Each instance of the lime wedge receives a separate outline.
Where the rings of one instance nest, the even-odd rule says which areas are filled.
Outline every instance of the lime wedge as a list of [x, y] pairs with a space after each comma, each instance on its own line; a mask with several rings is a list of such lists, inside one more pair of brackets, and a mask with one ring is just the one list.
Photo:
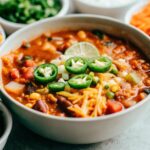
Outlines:
[[87, 42], [82, 42], [75, 44], [69, 48], [65, 51], [65, 55], [69, 57], [80, 56], [80, 57], [91, 58], [99, 56], [99, 52], [97, 48], [92, 44]]

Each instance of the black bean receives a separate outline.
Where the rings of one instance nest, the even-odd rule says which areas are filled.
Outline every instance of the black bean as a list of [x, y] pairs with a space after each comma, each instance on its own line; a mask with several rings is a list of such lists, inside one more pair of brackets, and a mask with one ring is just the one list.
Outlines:
[[23, 49], [27, 49], [31, 47], [30, 43], [26, 42], [28, 43], [25, 43], [21, 46]]
[[149, 88], [145, 88], [147, 89], [144, 89], [144, 91], [146, 94], [150, 94], [150, 89]]
[[52, 41], [52, 37], [47, 37], [47, 41]]
[[32, 83], [27, 83], [25, 91], [26, 94], [30, 94], [36, 91], [36, 89], [33, 85]]
[[92, 33], [101, 39], [105, 38], [104, 37], [104, 35], [101, 31], [97, 30], [93, 30]]

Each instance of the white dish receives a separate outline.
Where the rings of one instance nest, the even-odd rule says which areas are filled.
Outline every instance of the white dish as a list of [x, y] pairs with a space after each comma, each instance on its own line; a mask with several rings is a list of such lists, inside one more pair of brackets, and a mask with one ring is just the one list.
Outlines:
[[[0, 150], [3, 150], [4, 147], [7, 141], [7, 140], [12, 128], [12, 118], [10, 113], [7, 109], [2, 103], [0, 99], [0, 111], [2, 112], [2, 116], [4, 123], [3, 121], [4, 125], [4, 130], [2, 136], [0, 138]], [[0, 123], [3, 123], [1, 122], [0, 122]], [[1, 121], [3, 120], [0, 120]]]
[[132, 20], [133, 15], [140, 11], [143, 7], [144, 9], [144, 5], [145, 6], [150, 2], [146, 0], [147, 1], [143, 0], [145, 1], [142, 1], [136, 5], [135, 4], [132, 8], [131, 6], [131, 9], [128, 10], [125, 16], [124, 21], [125, 23], [130, 24], [131, 18]]
[[[7, 34], [10, 34], [21, 28], [26, 26], [26, 24], [14, 23], [5, 19], [1, 17], [0, 18], [0, 23], [4, 28]], [[70, 8], [71, 2], [68, 0], [61, 0], [62, 2], [62, 8], [56, 16], [53, 17], [62, 16], [63, 16], [67, 14], [71, 11], [72, 11], [71, 6]]]
[[94, 5], [92, 5], [86, 2], [86, 0], [85, 1], [81, 0], [74, 0], [76, 6], [78, 11], [82, 13], [94, 14], [108, 16], [113, 17], [118, 19], [122, 19], [126, 12], [131, 6], [137, 2], [138, 2], [138, 0], [134, 0], [127, 4], [119, 6], [113, 7], [102, 7]]
[[[145, 98], [145, 99], [134, 106], [130, 108], [119, 113], [114, 114], [110, 115], [93, 118], [67, 118], [48, 115], [33, 110], [26, 107], [11, 97], [5, 90], [2, 85], [2, 80], [0, 77], [0, 89], [2, 93], [5, 98], [3, 99], [7, 105], [13, 111], [17, 118], [23, 124], [34, 132], [44, 137], [61, 142], [67, 143], [78, 144], [86, 144], [99, 142], [113, 137], [121, 133], [130, 127], [145, 115], [145, 110], [149, 107], [150, 101], [150, 95]], [[19, 48], [24, 40], [29, 41], [37, 37], [43, 33], [50, 31], [53, 32], [68, 29], [72, 30], [77, 29], [98, 29], [109, 34], [119, 37], [122, 37], [128, 40], [144, 51], [146, 55], [150, 60], [150, 40], [148, 36], [142, 32], [131, 26], [122, 23], [114, 19], [107, 17], [101, 17], [94, 15], [69, 15], [71, 16], [53, 18], [44, 20], [30, 25], [18, 31], [9, 37], [6, 41], [1, 48], [0, 57], [8, 53], [13, 49]], [[0, 65], [0, 75], [2, 70], [1, 62]], [[131, 32], [133, 34], [127, 34]]]

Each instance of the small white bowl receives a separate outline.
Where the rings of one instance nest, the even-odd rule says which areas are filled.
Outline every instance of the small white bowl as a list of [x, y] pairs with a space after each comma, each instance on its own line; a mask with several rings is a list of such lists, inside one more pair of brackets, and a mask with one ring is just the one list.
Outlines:
[[[0, 23], [4, 28], [7, 34], [10, 34], [21, 28], [26, 26], [28, 24], [15, 23], [7, 20], [1, 17], [0, 18]], [[53, 17], [59, 16], [63, 16], [67, 14], [71, 11], [72, 11], [70, 8], [71, 3], [70, 2], [69, 0], [61, 0], [62, 4], [62, 7], [58, 14], [55, 16]]]
[[145, 6], [150, 2], [146, 0], [145, 0], [143, 1], [142, 1], [136, 5], [130, 8], [127, 12], [125, 16], [124, 21], [125, 23], [130, 24], [130, 22], [133, 16], [134, 15], [138, 12], [143, 8], [145, 7], [143, 6]]
[[129, 3], [128, 4], [114, 7], [115, 6], [111, 7], [102, 7], [100, 6], [92, 5], [86, 2], [86, 0], [85, 1], [81, 0], [74, 0], [77, 10], [78, 11], [82, 13], [94, 14], [107, 16], [115, 18], [120, 19], [124, 18], [124, 16], [126, 12], [131, 6], [137, 2], [138, 2], [138, 0], [134, 0]]
[[[4, 125], [4, 130], [2, 136], [0, 136], [0, 150], [3, 150], [4, 147], [7, 141], [7, 140], [12, 128], [12, 118], [10, 113], [7, 109], [2, 103], [0, 100], [0, 110], [2, 113], [2, 118], [4, 122], [3, 121]], [[1, 124], [1, 119], [0, 122]]]

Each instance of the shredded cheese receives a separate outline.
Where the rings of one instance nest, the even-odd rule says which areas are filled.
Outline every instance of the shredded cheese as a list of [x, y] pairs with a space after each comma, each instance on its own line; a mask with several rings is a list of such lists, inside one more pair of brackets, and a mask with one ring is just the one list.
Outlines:
[[98, 84], [96, 88], [88, 88], [80, 90], [77, 91], [72, 93], [64, 91], [60, 92], [57, 93], [57, 94], [65, 97], [70, 101], [71, 101], [73, 105], [69, 107], [68, 106], [68, 110], [73, 111], [76, 116], [81, 117], [96, 117], [101, 115], [105, 112], [106, 108], [106, 98], [102, 96], [102, 91], [103, 87], [102, 84]]

